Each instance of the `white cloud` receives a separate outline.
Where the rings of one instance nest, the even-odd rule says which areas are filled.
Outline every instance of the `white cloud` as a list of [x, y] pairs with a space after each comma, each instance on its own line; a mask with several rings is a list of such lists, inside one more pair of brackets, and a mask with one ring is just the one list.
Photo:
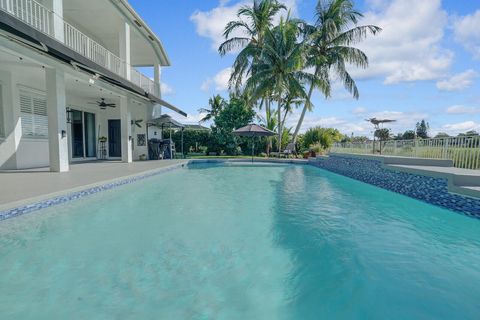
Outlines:
[[456, 40], [464, 46], [466, 50], [467, 50], [473, 54], [474, 58], [480, 59], [480, 10], [475, 11], [477, 12], [456, 19], [453, 27]]
[[442, 77], [451, 65], [453, 58], [453, 53], [441, 47], [441, 43], [447, 23], [447, 13], [441, 8], [441, 0], [420, 1], [416, 0], [395, 0], [388, 2], [376, 0], [372, 2], [375, 4], [372, 11], [366, 12], [361, 24], [372, 24], [382, 27], [383, 31], [376, 36], [372, 36], [357, 46], [369, 56], [370, 67], [366, 70], [354, 70], [354, 76], [364, 78], [383, 77], [386, 84], [423, 80], [434, 80]]
[[465, 89], [470, 87], [476, 77], [478, 77], [478, 73], [473, 70], [474, 69], [469, 69], [464, 72], [454, 75], [447, 79], [437, 82], [436, 86], [439, 90], [448, 91], [457, 91]]
[[367, 111], [367, 109], [363, 107], [358, 107], [353, 110], [352, 111], [353, 114], [358, 115], [365, 114]]
[[395, 122], [389, 123], [385, 125], [392, 129], [392, 131], [397, 132], [403, 132], [406, 130], [414, 130], [416, 123], [422, 120], [427, 120], [429, 116], [428, 114], [420, 112], [413, 112], [391, 111], [382, 111], [380, 112], [376, 112], [369, 115], [369, 118], [386, 119], [395, 120]]
[[[361, 120], [350, 121], [346, 119], [335, 117], [316, 117], [311, 114], [307, 114], [302, 124], [301, 133], [305, 133], [308, 129], [317, 126], [326, 127], [330, 127], [338, 129], [341, 133], [349, 134], [353, 132], [356, 134], [367, 134], [369, 131], [369, 125], [365, 121]], [[286, 127], [290, 127], [294, 129], [296, 126], [300, 116], [301, 110], [295, 110], [287, 119], [286, 123]]]
[[160, 86], [162, 95], [170, 95], [174, 93], [175, 92], [173, 88], [169, 85], [167, 83], [161, 82], [161, 84]]
[[217, 91], [224, 91], [228, 90], [228, 85], [232, 70], [233, 69], [229, 67], [221, 70], [213, 77], [207, 79], [203, 82], [201, 86], [201, 90], [205, 91], [209, 91], [212, 87], [213, 86], [216, 92]]
[[174, 119], [184, 124], [199, 124], [200, 120], [205, 117], [206, 113], [200, 113], [192, 114], [188, 114], [187, 117], [180, 116], [180, 115], [174, 112], [165, 112], [165, 114], [167, 114], [171, 116]]
[[[208, 11], [196, 11], [191, 15], [190, 19], [196, 26], [196, 30], [199, 35], [210, 39], [212, 43], [211, 42], [212, 49], [216, 51], [220, 45], [224, 40], [223, 32], [225, 27], [229, 21], [238, 20], [237, 11], [243, 6], [248, 5], [252, 5], [253, 1], [244, 0], [236, 2], [230, 5], [229, 6], [230, 1], [221, 0], [218, 7], [216, 7]], [[293, 16], [297, 11], [297, 0], [284, 0], [283, 3], [291, 10]], [[238, 33], [233, 36], [241, 36], [243, 35]]]
[[464, 105], [455, 105], [446, 109], [446, 112], [450, 114], [476, 114], [480, 113], [480, 108], [463, 106]]
[[467, 131], [473, 130], [478, 131], [480, 130], [480, 123], [479, 123], [472, 121], [467, 121], [463, 122], [450, 124], [447, 124], [442, 127], [442, 131], [443, 131], [450, 134], [454, 134], [463, 133]]
[[[384, 111], [369, 113], [365, 110], [365, 112], [355, 114], [354, 118], [345, 119], [343, 118], [334, 116], [330, 117], [319, 117], [311, 114], [307, 114], [302, 125], [301, 133], [303, 133], [310, 128], [315, 126], [330, 127], [336, 128], [345, 134], [350, 134], [371, 136], [374, 130], [373, 126], [365, 119], [370, 118], [397, 120], [392, 123], [385, 124], [384, 127], [392, 129], [392, 133], [402, 133], [407, 130], [413, 130], [417, 122], [421, 121], [423, 119], [428, 120], [429, 114], [418, 112]], [[300, 114], [300, 110], [295, 110], [287, 119], [286, 127], [295, 127], [298, 121]]]

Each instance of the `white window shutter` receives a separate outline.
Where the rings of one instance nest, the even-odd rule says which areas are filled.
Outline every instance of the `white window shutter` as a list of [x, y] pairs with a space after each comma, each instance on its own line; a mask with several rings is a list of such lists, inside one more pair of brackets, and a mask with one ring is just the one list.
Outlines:
[[40, 137], [48, 137], [48, 128], [47, 105], [46, 98], [34, 97], [33, 100], [34, 125], [33, 127], [35, 136]]
[[35, 94], [31, 92], [21, 91], [20, 96], [20, 105], [22, 129], [22, 135], [28, 137], [48, 138], [48, 126], [47, 105], [46, 98], [40, 95]]
[[34, 135], [33, 128], [33, 117], [32, 98], [26, 94], [21, 92], [20, 97], [21, 122], [22, 126], [22, 135], [24, 136], [31, 137]]

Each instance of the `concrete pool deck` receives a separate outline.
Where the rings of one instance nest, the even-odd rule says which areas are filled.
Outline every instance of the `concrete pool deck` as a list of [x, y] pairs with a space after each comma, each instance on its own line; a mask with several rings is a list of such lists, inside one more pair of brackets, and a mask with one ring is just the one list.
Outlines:
[[0, 171], [0, 211], [55, 197], [61, 195], [112, 182], [116, 180], [123, 179], [156, 170], [189, 162], [186, 160], [160, 160], [158, 161], [142, 161], [130, 163], [125, 163], [113, 161], [99, 161], [71, 164], [69, 172], [61, 173], [50, 172], [47, 168], [24, 170]]

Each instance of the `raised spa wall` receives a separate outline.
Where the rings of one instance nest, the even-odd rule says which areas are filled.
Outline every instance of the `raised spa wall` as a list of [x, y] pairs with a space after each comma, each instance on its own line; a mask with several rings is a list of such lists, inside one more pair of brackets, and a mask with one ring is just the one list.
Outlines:
[[[327, 157], [321, 157], [309, 160], [311, 165], [357, 180], [391, 191], [405, 195], [413, 198], [476, 218], [480, 218], [480, 199], [453, 193], [449, 191], [449, 181], [447, 177], [433, 177], [417, 174], [397, 171], [387, 167], [385, 162], [385, 158], [379, 157], [378, 158], [365, 156], [333, 154]], [[439, 166], [444, 166], [441, 162]]]

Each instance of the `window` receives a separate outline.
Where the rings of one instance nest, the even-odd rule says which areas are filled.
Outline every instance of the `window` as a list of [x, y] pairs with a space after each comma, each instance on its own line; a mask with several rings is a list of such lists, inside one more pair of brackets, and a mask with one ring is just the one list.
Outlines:
[[48, 136], [48, 128], [47, 105], [46, 98], [43, 96], [32, 92], [22, 91], [20, 93], [20, 105], [22, 129], [22, 135], [26, 137], [47, 138]]

